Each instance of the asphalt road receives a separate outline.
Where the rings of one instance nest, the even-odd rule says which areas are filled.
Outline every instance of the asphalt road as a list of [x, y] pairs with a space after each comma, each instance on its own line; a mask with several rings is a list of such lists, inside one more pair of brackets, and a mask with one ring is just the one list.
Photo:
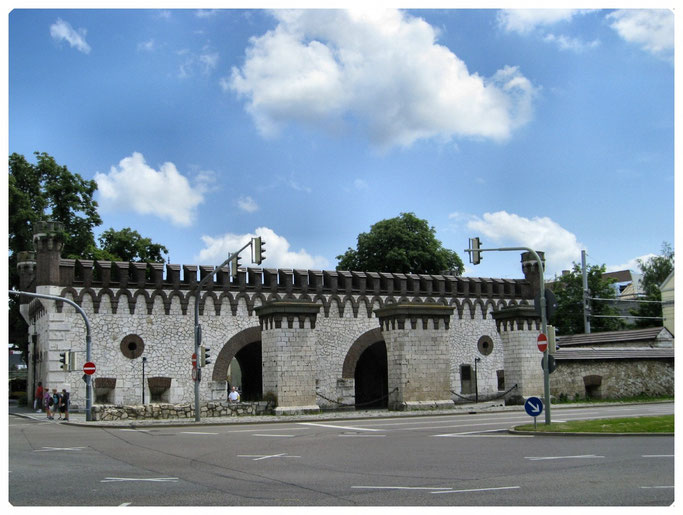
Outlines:
[[[15, 506], [490, 506], [668, 506], [674, 502], [674, 438], [670, 436], [534, 436], [509, 434], [507, 428], [533, 420], [522, 411], [383, 419], [365, 419], [237, 425], [192, 426], [133, 429], [68, 426], [48, 421], [9, 417], [9, 502]], [[553, 410], [553, 421], [673, 413], [673, 403]], [[54, 492], [58, 483], [60, 494], [47, 496], [45, 492]]]

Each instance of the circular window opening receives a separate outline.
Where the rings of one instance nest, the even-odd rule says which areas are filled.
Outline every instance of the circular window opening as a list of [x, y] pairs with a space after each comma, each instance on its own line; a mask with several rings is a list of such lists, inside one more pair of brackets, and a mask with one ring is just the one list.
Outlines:
[[124, 356], [130, 359], [135, 359], [141, 356], [144, 350], [144, 342], [138, 335], [132, 334], [123, 338], [121, 345], [121, 351]]
[[493, 350], [493, 341], [491, 337], [485, 335], [480, 338], [477, 345], [479, 352], [483, 355], [490, 355]]

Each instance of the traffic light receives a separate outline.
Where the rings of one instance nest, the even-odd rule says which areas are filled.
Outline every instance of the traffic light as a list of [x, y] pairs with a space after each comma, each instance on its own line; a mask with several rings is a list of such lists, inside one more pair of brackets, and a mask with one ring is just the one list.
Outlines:
[[209, 352], [210, 348], [201, 345], [200, 350], [200, 366], [203, 367], [212, 362], [209, 360], [210, 356]]
[[548, 324], [547, 328], [548, 338], [548, 352], [550, 355], [554, 355], [557, 348], [556, 341], [556, 330], [554, 326]]
[[266, 260], [265, 253], [265, 241], [263, 241], [261, 237], [252, 238], [252, 261], [257, 264], [261, 264], [263, 260]]
[[235, 281], [236, 281], [238, 277], [238, 270], [240, 266], [240, 256], [236, 253], [231, 259], [230, 261], [231, 265], [231, 276], [234, 282]]
[[469, 251], [470, 263], [476, 265], [480, 263], [481, 259], [481, 253], [479, 249], [481, 248], [481, 243], [479, 237], [474, 238], [470, 238], [469, 241], [470, 246]]
[[60, 368], [66, 371], [70, 370], [71, 360], [71, 352], [63, 352], [59, 354], [60, 356], [60, 364], [61, 362]]

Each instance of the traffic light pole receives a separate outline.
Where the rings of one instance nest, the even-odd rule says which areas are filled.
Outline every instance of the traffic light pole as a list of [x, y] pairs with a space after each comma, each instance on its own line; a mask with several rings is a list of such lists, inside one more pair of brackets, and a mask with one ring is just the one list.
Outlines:
[[212, 280], [215, 274], [248, 247], [252, 245], [254, 238], [235, 253], [230, 254], [228, 258], [210, 273], [200, 280], [195, 289], [194, 324], [194, 352], [197, 357], [196, 376], [194, 388], [195, 406], [195, 421], [199, 422], [201, 418], [200, 415], [200, 392], [201, 370], [201, 360], [199, 360], [201, 339], [201, 327], [199, 323], [199, 305], [200, 295], [202, 287]]
[[[62, 297], [50, 295], [12, 290], [8, 290], [10, 295], [23, 295], [31, 297], [40, 298], [65, 302], [75, 308], [83, 318], [86, 328], [86, 362], [91, 362], [91, 333], [89, 321], [83, 309], [77, 304], [69, 299]], [[88, 374], [85, 374], [86, 390], [86, 421], [91, 421], [92, 417], [91, 413], [92, 409], [92, 390], [91, 386], [92, 376]]]
[[[527, 247], [507, 247], [503, 248], [494, 248], [486, 249], [482, 248], [470, 249], [464, 251], [470, 253], [496, 251], [525, 251], [531, 253], [534, 257], [539, 267], [540, 281], [540, 305], [542, 333], [547, 335], [547, 326], [546, 303], [544, 277], [544, 269], [542, 260], [536, 251]], [[550, 350], [549, 347], [544, 351], [544, 393], [545, 415], [545, 422], [548, 426], [551, 422], [550, 384], [549, 381], [549, 354]], [[478, 238], [475, 238], [478, 242]]]

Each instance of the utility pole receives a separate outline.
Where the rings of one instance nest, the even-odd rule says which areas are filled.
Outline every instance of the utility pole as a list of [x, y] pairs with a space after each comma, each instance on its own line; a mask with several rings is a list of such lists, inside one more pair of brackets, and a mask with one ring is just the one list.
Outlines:
[[581, 256], [582, 270], [583, 292], [583, 312], [584, 330], [585, 334], [590, 334], [591, 330], [590, 323], [590, 313], [591, 309], [590, 302], [590, 293], [588, 287], [588, 282], [586, 264], [586, 251], [582, 249]]

